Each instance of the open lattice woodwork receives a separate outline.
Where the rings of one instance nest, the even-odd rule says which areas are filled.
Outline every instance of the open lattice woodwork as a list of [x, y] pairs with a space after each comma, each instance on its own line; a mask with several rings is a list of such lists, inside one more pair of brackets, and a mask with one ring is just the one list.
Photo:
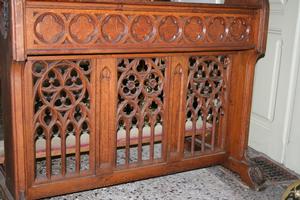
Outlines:
[[5, 160], [1, 174], [3, 191], [9, 199], [36, 199], [173, 173], [217, 164], [221, 164], [241, 175], [242, 180], [252, 187], [258, 187], [263, 181], [259, 170], [248, 161], [246, 153], [255, 61], [265, 52], [266, 34], [268, 19], [268, 2], [251, 0], [241, 2], [230, 0], [221, 5], [197, 4], [189, 4], [170, 2], [113, 1], [85, 0], [39, 1], [1, 0], [1, 35], [0, 44], [8, 52], [1, 52], [1, 76], [5, 139]]

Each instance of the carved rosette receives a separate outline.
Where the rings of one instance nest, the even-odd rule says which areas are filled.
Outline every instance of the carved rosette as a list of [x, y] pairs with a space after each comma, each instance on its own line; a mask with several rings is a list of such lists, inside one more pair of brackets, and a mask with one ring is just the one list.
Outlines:
[[69, 26], [69, 30], [71, 38], [76, 42], [81, 44], [90, 43], [90, 42], [95, 40], [96, 39], [96, 35], [98, 32], [98, 30], [96, 26], [96, 23], [92, 17], [86, 14], [84, 15], [76, 15], [71, 21]]
[[9, 15], [8, 0], [3, 0], [1, 1], [0, 2], [0, 13], [1, 11], [0, 18], [0, 30], [1, 34], [5, 40], [7, 37], [9, 25]]
[[36, 21], [34, 26], [35, 28], [34, 32], [38, 40], [44, 43], [51, 44], [57, 43], [62, 40], [65, 33], [65, 29], [64, 22], [62, 18], [56, 14], [52, 13], [48, 12], [50, 13], [45, 13], [39, 16]]

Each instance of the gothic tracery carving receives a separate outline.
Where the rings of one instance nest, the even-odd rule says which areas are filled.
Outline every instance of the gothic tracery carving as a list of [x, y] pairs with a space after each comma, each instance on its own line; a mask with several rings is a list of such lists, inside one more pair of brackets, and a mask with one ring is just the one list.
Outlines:
[[[82, 169], [80, 163], [82, 147], [80, 145], [84, 138], [89, 138], [90, 130], [90, 83], [91, 65], [89, 60], [83, 60], [73, 61], [66, 60], [62, 61], [37, 61], [32, 64], [32, 69], [34, 93], [34, 115], [33, 119], [35, 152], [37, 157], [40, 151], [46, 154], [39, 157], [45, 158], [45, 172], [40, 174], [36, 170], [36, 177], [45, 176], [49, 179], [54, 175], [52, 171], [52, 161], [54, 155], [59, 157], [55, 159], [60, 159], [60, 169], [53, 171], [60, 171], [60, 175], [68, 174], [68, 168], [69, 154], [74, 155], [74, 172], [79, 173]], [[67, 152], [67, 144], [73, 148], [76, 152]], [[36, 157], [36, 164], [40, 162]]]
[[230, 58], [227, 56], [191, 56], [189, 62], [189, 73], [187, 87], [188, 86], [186, 112], [186, 136], [185, 143], [188, 147], [189, 154], [193, 155], [198, 152], [213, 151], [220, 146], [220, 139], [223, 130], [219, 130], [222, 125], [222, 119], [226, 105], [227, 100], [226, 93], [228, 74], [228, 68], [230, 65]]
[[[122, 163], [127, 165], [134, 161], [140, 163], [144, 160], [152, 160], [162, 157], [160, 150], [162, 148], [157, 149], [157, 142], [163, 143], [161, 139], [163, 134], [162, 130], [155, 132], [163, 125], [164, 105], [164, 98], [163, 94], [164, 88], [164, 77], [166, 66], [166, 60], [163, 58], [136, 58], [134, 59], [119, 59], [118, 66], [118, 103], [117, 116], [118, 120], [117, 124], [118, 130], [117, 134], [119, 151], [125, 151], [124, 162]], [[142, 155], [143, 149], [149, 146], [149, 156], [146, 158]], [[132, 153], [133, 148], [137, 148], [136, 152]], [[123, 139], [125, 141], [123, 145], [121, 143]]]

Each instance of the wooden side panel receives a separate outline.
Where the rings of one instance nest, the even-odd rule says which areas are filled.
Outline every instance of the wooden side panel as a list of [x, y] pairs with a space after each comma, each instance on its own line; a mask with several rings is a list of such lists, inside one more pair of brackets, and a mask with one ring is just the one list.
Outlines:
[[17, 63], [13, 62], [10, 67], [10, 69], [6, 68], [5, 73], [7, 76], [2, 80], [7, 81], [4, 86], [5, 88], [3, 94], [5, 99], [3, 104], [4, 108], [3, 112], [4, 116], [4, 130], [5, 160], [6, 182], [10, 190], [16, 199], [18, 198], [21, 192], [25, 192], [25, 161], [24, 152], [25, 146], [23, 130], [24, 130], [23, 123], [23, 116], [24, 118], [22, 99], [23, 101], [23, 93], [22, 76], [24, 64], [22, 63]]
[[239, 53], [233, 56], [232, 65], [231, 88], [229, 97], [230, 99], [229, 112], [229, 116], [230, 122], [228, 128], [228, 134], [227, 143], [230, 155], [235, 159], [240, 161], [244, 159], [246, 149], [248, 148], [248, 142], [249, 126], [252, 94], [255, 64], [257, 58], [257, 54], [252, 52], [248, 52], [244, 53]]
[[[13, 43], [14, 39], [13, 32], [14, 26], [11, 22], [10, 17], [13, 15], [10, 9], [14, 10], [14, 1], [4, 0], [0, 2], [0, 44], [2, 50], [0, 52], [0, 64], [1, 94], [1, 102], [3, 118], [2, 130], [4, 135], [4, 145], [5, 153], [4, 151], [5, 158], [4, 162], [5, 176], [5, 181], [7, 188], [2, 191], [6, 192], [9, 190], [13, 197], [17, 199], [26, 191], [25, 181], [25, 160], [23, 151], [25, 147], [24, 143], [23, 126], [23, 91], [22, 79], [24, 63], [22, 62], [17, 63], [13, 61], [14, 51]], [[23, 36], [20, 37], [24, 39]]]
[[253, 85], [255, 66], [258, 57], [258, 53], [253, 51], [249, 51], [245, 52], [241, 52], [233, 56], [231, 85], [229, 112], [229, 119], [230, 121], [227, 128], [228, 134], [226, 139], [229, 158], [225, 165], [230, 169], [240, 174], [242, 180], [248, 184], [251, 188], [259, 189], [265, 181], [262, 172], [248, 158], [247, 154], [249, 131], [249, 127], [252, 101]]

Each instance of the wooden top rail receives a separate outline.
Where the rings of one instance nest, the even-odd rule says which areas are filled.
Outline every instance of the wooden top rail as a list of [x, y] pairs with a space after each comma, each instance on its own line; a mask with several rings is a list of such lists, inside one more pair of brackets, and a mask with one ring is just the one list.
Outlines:
[[13, 12], [13, 43], [14, 60], [22, 61], [31, 55], [78, 54], [128, 53], [155, 52], [211, 51], [240, 50], [255, 49], [263, 54], [265, 47], [265, 42], [262, 35], [266, 34], [266, 27], [268, 2], [264, 0], [257, 3], [253, 1], [240, 1], [229, 0], [222, 4], [204, 4], [168, 2], [130, 1], [83, 0], [27, 1], [26, 2], [13, 0]]

